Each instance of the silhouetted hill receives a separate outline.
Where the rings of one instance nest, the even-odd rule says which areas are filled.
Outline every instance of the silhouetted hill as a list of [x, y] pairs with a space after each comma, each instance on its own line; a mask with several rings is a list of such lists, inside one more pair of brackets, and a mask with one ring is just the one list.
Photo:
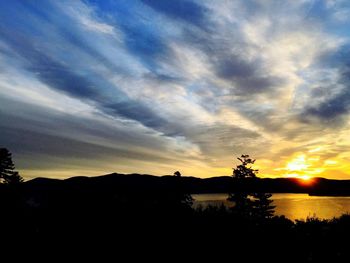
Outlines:
[[208, 178], [184, 177], [177, 177], [168, 175], [164, 176], [156, 176], [141, 174], [121, 174], [114, 173], [95, 177], [74, 177], [63, 180], [43, 178], [38, 178], [25, 182], [22, 186], [28, 191], [38, 193], [42, 191], [47, 192], [53, 192], [64, 189], [69, 192], [74, 191], [75, 193], [81, 191], [95, 193], [100, 192], [105, 193], [134, 194], [138, 195], [156, 193], [164, 193], [173, 191], [177, 188], [179, 183], [181, 183], [181, 187], [185, 192], [193, 194], [206, 193], [225, 193], [233, 191], [242, 191], [280, 193], [308, 193], [312, 195], [350, 195], [350, 180], [333, 180], [322, 178], [314, 178], [311, 183], [295, 178], [256, 178], [243, 180], [242, 182], [236, 180], [230, 176], [224, 176]]

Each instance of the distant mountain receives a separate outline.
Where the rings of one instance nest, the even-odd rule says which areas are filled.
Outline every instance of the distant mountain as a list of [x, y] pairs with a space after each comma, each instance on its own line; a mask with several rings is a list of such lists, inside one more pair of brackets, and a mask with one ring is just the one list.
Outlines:
[[350, 180], [333, 180], [322, 178], [314, 178], [311, 183], [306, 183], [303, 180], [295, 178], [259, 178], [247, 179], [241, 182], [236, 180], [230, 176], [224, 176], [207, 178], [164, 176], [157, 176], [141, 174], [121, 174], [114, 173], [95, 177], [74, 177], [63, 180], [44, 178], [37, 178], [26, 182], [22, 185], [26, 191], [38, 193], [43, 192], [53, 192], [63, 190], [67, 192], [77, 192], [112, 193], [110, 192], [134, 194], [171, 191], [178, 187], [180, 181], [182, 190], [188, 193], [194, 194], [207, 193], [226, 193], [234, 191], [242, 191], [280, 193], [307, 193], [311, 195], [350, 195]]

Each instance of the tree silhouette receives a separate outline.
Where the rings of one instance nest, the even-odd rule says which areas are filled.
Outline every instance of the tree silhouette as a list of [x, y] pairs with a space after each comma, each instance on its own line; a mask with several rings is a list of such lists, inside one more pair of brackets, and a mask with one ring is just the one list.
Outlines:
[[[276, 207], [270, 204], [274, 201], [270, 199], [272, 195], [268, 193], [260, 192], [255, 193], [251, 193], [246, 190], [242, 189], [237, 189], [235, 193], [230, 193], [228, 200], [234, 202], [235, 206], [232, 208], [234, 212], [242, 216], [251, 216], [257, 219], [264, 219], [271, 218], [274, 214], [274, 208]], [[233, 169], [233, 177], [236, 181], [238, 187], [243, 187], [242, 182], [250, 178], [257, 178], [256, 174], [258, 173], [258, 169], [253, 169], [252, 166], [255, 162], [255, 159], [251, 159], [248, 155], [242, 155], [241, 158], [236, 158], [242, 163]]]
[[274, 210], [275, 206], [274, 206], [270, 204], [274, 201], [272, 199], [271, 201], [272, 194], [259, 192], [260, 193], [255, 193], [253, 194], [254, 200], [253, 199], [254, 212], [254, 216], [255, 216], [259, 219], [267, 219], [273, 217], [275, 211]]
[[15, 169], [15, 168], [14, 164], [12, 160], [12, 156], [8, 149], [4, 148], [0, 148], [0, 182], [6, 184], [12, 184], [10, 185], [17, 184], [23, 182], [23, 179]]
[[193, 198], [187, 191], [185, 188], [184, 180], [182, 179], [185, 179], [181, 177], [181, 173], [179, 171], [175, 171], [174, 174], [175, 178], [176, 177], [174, 182], [175, 188], [173, 193], [173, 202], [178, 204], [180, 207], [185, 208], [191, 208], [193, 204], [194, 199]]
[[174, 172], [174, 176], [181, 177], [181, 173], [179, 171], [175, 171], [177, 172]]
[[[250, 194], [242, 189], [236, 189], [235, 193], [230, 193], [228, 199], [229, 201], [234, 202], [235, 206], [231, 209], [239, 215], [245, 217], [253, 215], [254, 208], [253, 207], [253, 201], [249, 197]], [[249, 155], [241, 155], [241, 158], [236, 158], [242, 163], [233, 168], [233, 176], [238, 186], [242, 186], [242, 181], [248, 178], [255, 178], [257, 170], [253, 169], [252, 166], [256, 160], [249, 158]]]

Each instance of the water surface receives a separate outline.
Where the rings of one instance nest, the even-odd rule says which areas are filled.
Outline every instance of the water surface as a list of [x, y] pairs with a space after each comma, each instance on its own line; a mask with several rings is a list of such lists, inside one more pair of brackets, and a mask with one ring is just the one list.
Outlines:
[[[278, 215], [284, 215], [288, 218], [295, 220], [296, 219], [304, 219], [307, 217], [316, 216], [320, 218], [329, 219], [340, 216], [345, 213], [350, 213], [350, 197], [317, 196], [310, 196], [307, 194], [281, 193], [277, 194], [273, 194], [272, 199], [274, 200], [273, 205], [276, 205], [275, 214]], [[220, 193], [216, 194], [195, 194], [191, 196], [195, 199], [194, 206], [195, 208], [199, 205], [205, 206], [210, 205], [219, 205], [223, 204], [227, 206], [232, 206], [232, 204], [226, 200], [228, 196], [227, 194]]]

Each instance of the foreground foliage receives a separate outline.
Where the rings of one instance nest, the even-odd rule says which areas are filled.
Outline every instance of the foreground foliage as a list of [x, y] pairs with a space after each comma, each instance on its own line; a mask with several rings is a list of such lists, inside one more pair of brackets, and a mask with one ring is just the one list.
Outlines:
[[[161, 256], [165, 253], [174, 260], [180, 258], [203, 260], [210, 256], [215, 262], [220, 262], [228, 258], [235, 259], [244, 257], [246, 261], [273, 262], [338, 262], [347, 261], [350, 257], [347, 243], [342, 241], [350, 236], [350, 214], [331, 220], [322, 220], [314, 217], [294, 222], [282, 216], [273, 216], [262, 219], [257, 216], [246, 217], [238, 214], [224, 206], [193, 209], [190, 205], [191, 201], [184, 202], [187, 196], [175, 191], [155, 192], [117, 192], [105, 187], [95, 185], [90, 189], [81, 182], [77, 184], [70, 183], [66, 188], [46, 185], [41, 188], [37, 185], [26, 187], [24, 183], [14, 187], [0, 186], [0, 199], [2, 239], [6, 244], [1, 251], [7, 251], [6, 245], [17, 244], [16, 249], [30, 249], [33, 254], [52, 249], [54, 254], [61, 254], [68, 251], [68, 247], [84, 246], [81, 256], [92, 251], [100, 253], [110, 247], [112, 255], [120, 257], [126, 253], [128, 258], [139, 254], [144, 259], [165, 259]], [[14, 243], [8, 241], [15, 239]]]

